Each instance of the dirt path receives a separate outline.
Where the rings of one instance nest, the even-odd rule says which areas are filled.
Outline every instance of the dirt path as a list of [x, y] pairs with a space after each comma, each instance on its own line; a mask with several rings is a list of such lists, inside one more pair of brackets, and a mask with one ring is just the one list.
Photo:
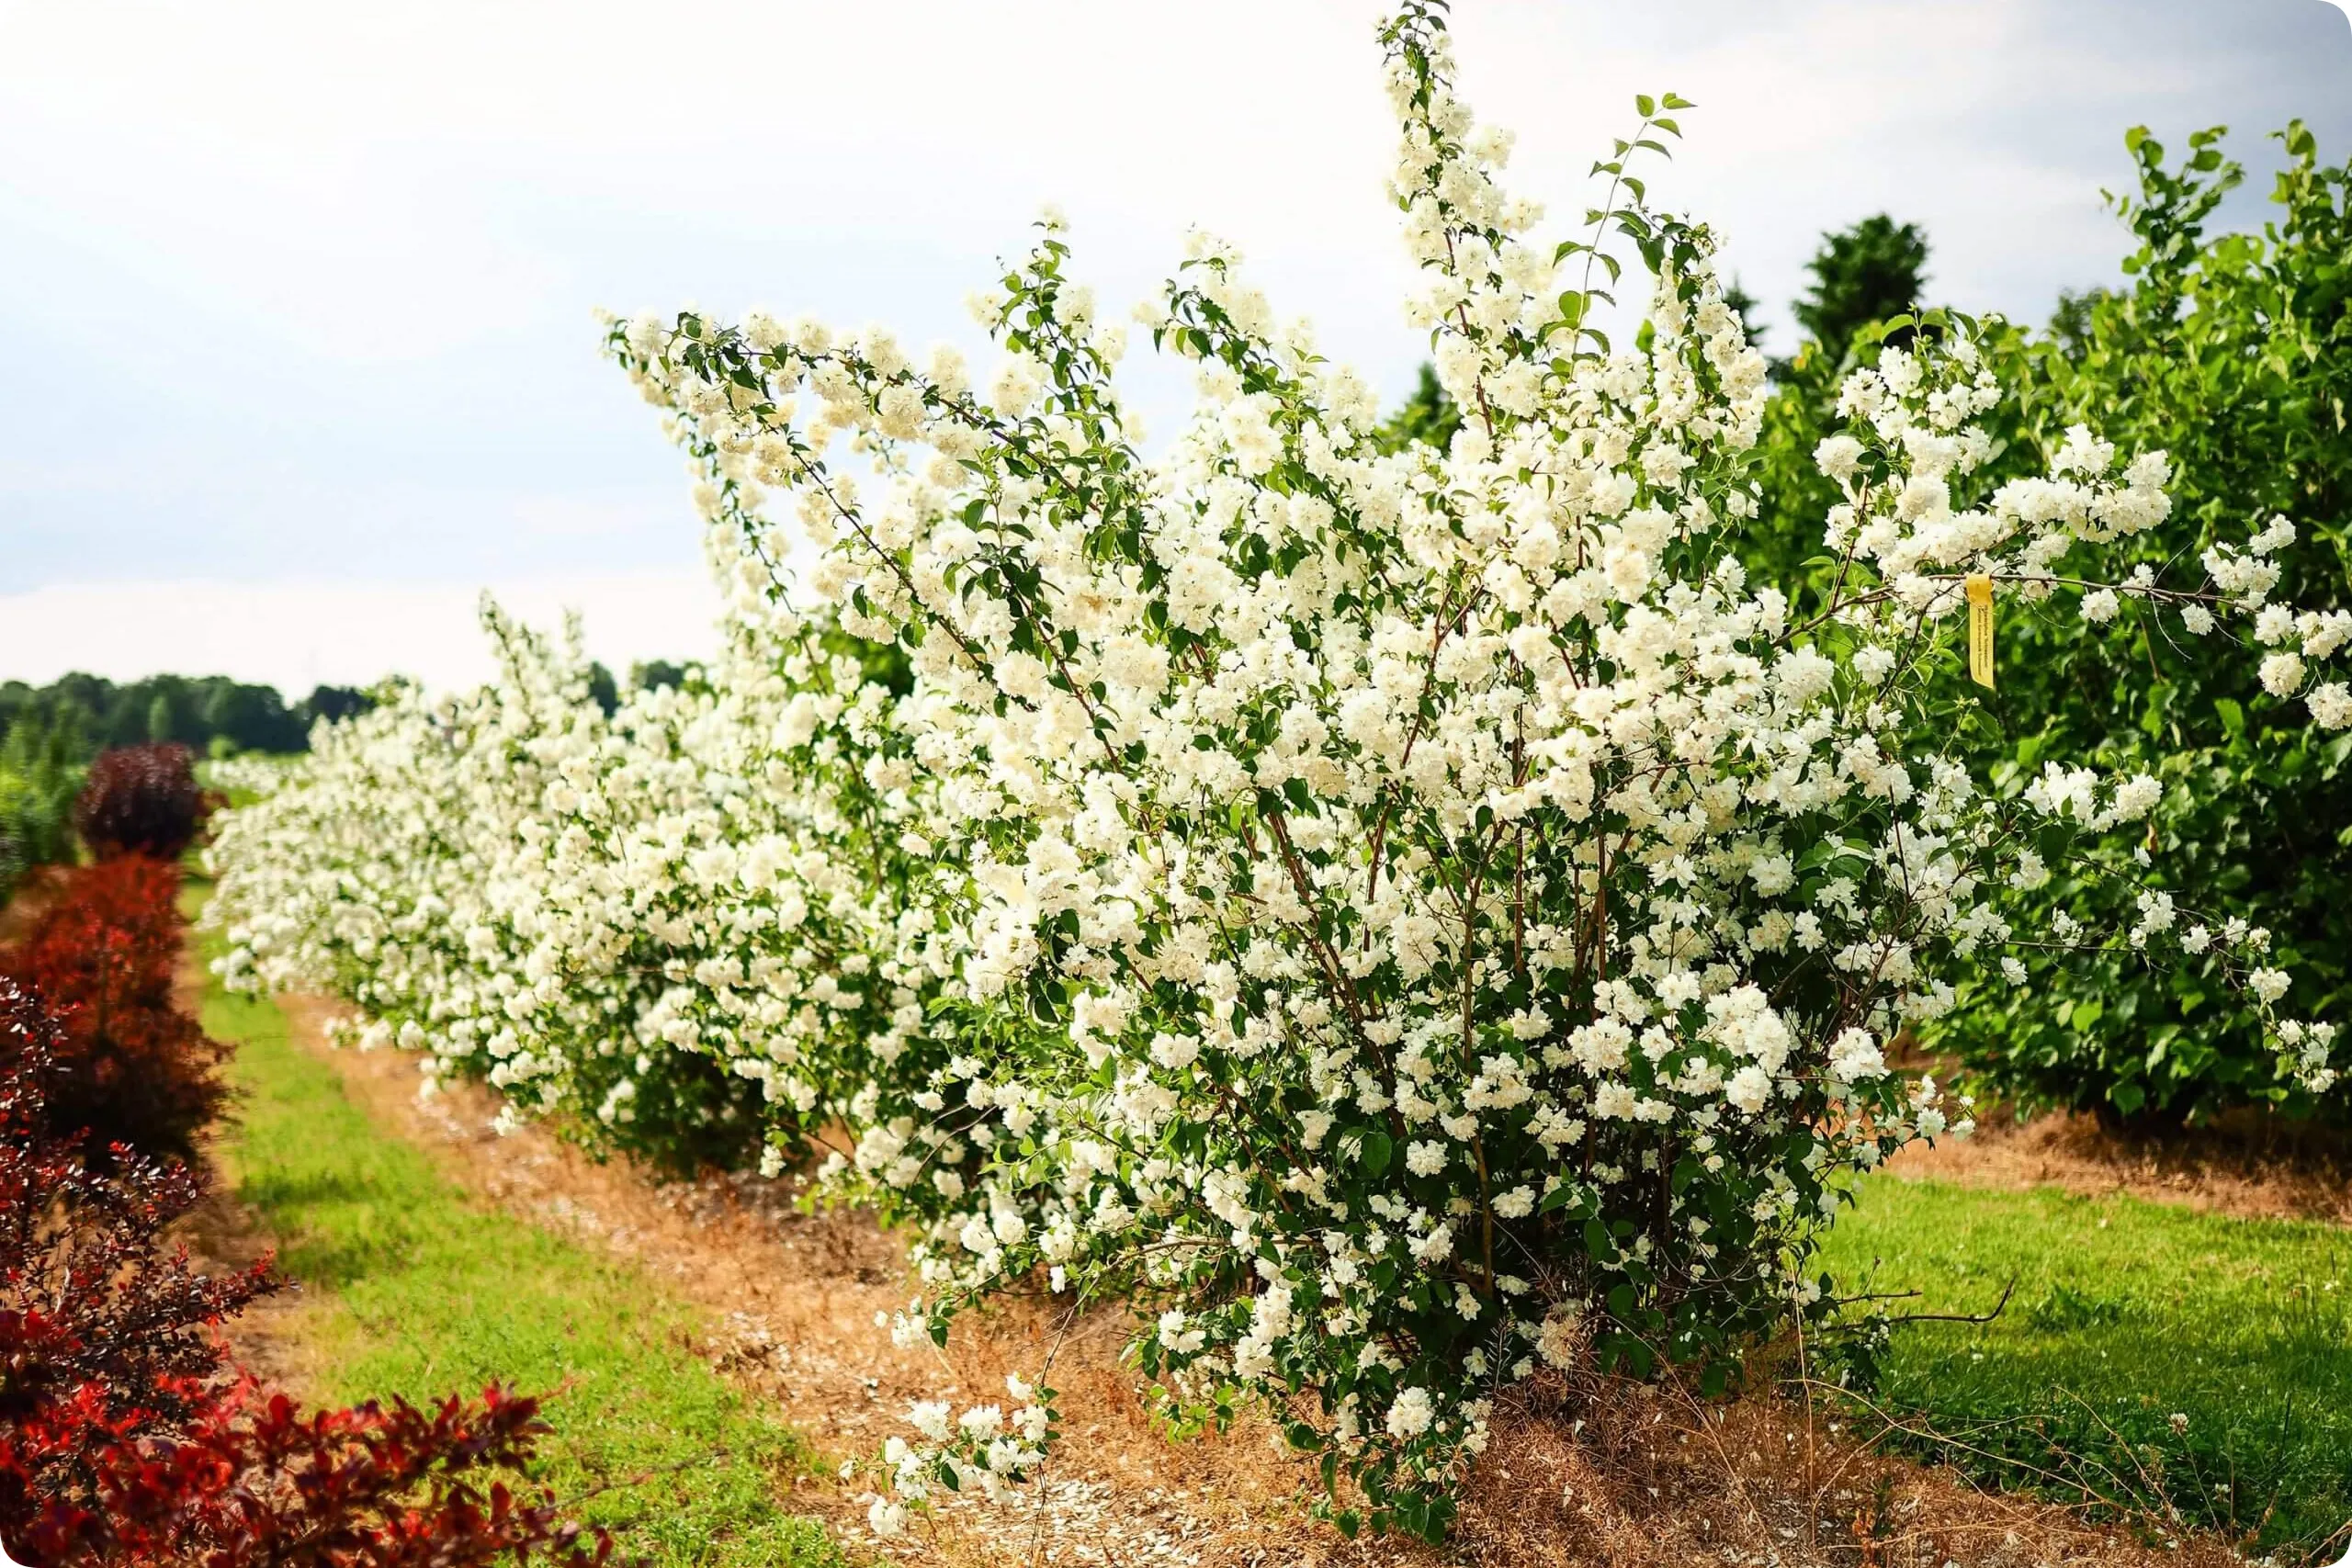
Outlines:
[[[1667, 1391], [1614, 1386], [1574, 1407], [1500, 1412], [1496, 1443], [1472, 1483], [1456, 1540], [1442, 1552], [1395, 1542], [1349, 1542], [1306, 1517], [1314, 1477], [1278, 1449], [1263, 1422], [1179, 1445], [1156, 1431], [1137, 1376], [1118, 1360], [1124, 1324], [1102, 1313], [1069, 1331], [1054, 1371], [1069, 1431], [1046, 1483], [1010, 1510], [955, 1499], [913, 1536], [877, 1542], [865, 1530], [866, 1481], [821, 1475], [799, 1482], [793, 1506], [823, 1519], [854, 1555], [953, 1566], [1020, 1562], [1224, 1568], [1453, 1562], [1493, 1566], [1869, 1563], [1885, 1568], [2031, 1568], [2031, 1564], [2219, 1564], [2238, 1560], [2210, 1539], [2168, 1550], [2055, 1506], [1981, 1494], [1949, 1474], [1872, 1453], [1831, 1422], [1768, 1398], [1704, 1409]], [[859, 1213], [799, 1213], [792, 1179], [722, 1179], [658, 1186], [619, 1161], [597, 1163], [537, 1127], [502, 1137], [489, 1131], [496, 1102], [470, 1085], [420, 1101], [414, 1057], [337, 1050], [324, 1043], [329, 1003], [284, 998], [296, 1042], [331, 1062], [372, 1117], [428, 1149], [466, 1190], [514, 1213], [612, 1248], [705, 1309], [718, 1330], [705, 1349], [718, 1367], [808, 1438], [829, 1465], [876, 1451], [915, 1398], [1001, 1399], [1005, 1372], [1035, 1371], [1058, 1325], [1046, 1312], [1016, 1304], [960, 1324], [948, 1352], [895, 1348], [876, 1322], [911, 1294], [902, 1247]]]
[[[202, 1134], [203, 1158], [211, 1174], [211, 1185], [202, 1202], [175, 1226], [175, 1238], [187, 1246], [192, 1258], [209, 1272], [242, 1271], [276, 1250], [277, 1241], [259, 1214], [235, 1199], [233, 1176], [222, 1156], [223, 1146], [234, 1137], [233, 1126], [209, 1128]], [[220, 1328], [236, 1365], [266, 1383], [300, 1391], [319, 1367], [300, 1322], [309, 1302], [300, 1281], [287, 1280], [277, 1291], [257, 1299]], [[200, 1018], [207, 975], [192, 942], [184, 953], [175, 981], [175, 1002], [191, 1016]]]
[[[282, 999], [298, 1043], [332, 1061], [353, 1096], [379, 1122], [429, 1148], [463, 1187], [518, 1214], [624, 1254], [708, 1313], [719, 1330], [707, 1349], [715, 1363], [812, 1441], [829, 1466], [876, 1452], [918, 1397], [1001, 1403], [1007, 1372], [1035, 1373], [1060, 1325], [1049, 1312], [1011, 1306], [957, 1335], [950, 1353], [895, 1347], [875, 1319], [904, 1305], [912, 1292], [902, 1247], [860, 1213], [799, 1213], [797, 1183], [746, 1178], [654, 1185], [619, 1160], [600, 1164], [535, 1126], [503, 1137], [488, 1130], [496, 1101], [469, 1084], [420, 1101], [415, 1058], [390, 1052], [338, 1051], [324, 1043], [328, 1006], [309, 998]], [[1065, 1338], [1053, 1372], [1070, 1435], [1036, 1506], [1012, 1512], [951, 1501], [932, 1535], [875, 1544], [865, 1529], [866, 1482], [811, 1483], [794, 1506], [822, 1517], [842, 1537], [890, 1555], [951, 1562], [1001, 1562], [1013, 1540], [1055, 1562], [1119, 1564], [1400, 1562], [1397, 1552], [1353, 1547], [1306, 1518], [1306, 1474], [1272, 1449], [1272, 1429], [1253, 1422], [1218, 1438], [1171, 1446], [1154, 1428], [1135, 1376], [1117, 1361], [1124, 1325], [1104, 1314], [1074, 1325]]]

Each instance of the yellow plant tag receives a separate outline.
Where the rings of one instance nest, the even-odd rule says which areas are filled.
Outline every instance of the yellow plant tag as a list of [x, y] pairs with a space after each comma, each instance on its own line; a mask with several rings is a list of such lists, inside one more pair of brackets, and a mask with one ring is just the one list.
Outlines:
[[1992, 580], [1987, 573], [1971, 573], [1966, 577], [1965, 589], [1968, 609], [1968, 657], [1970, 676], [1975, 682], [1988, 689], [1994, 688]]

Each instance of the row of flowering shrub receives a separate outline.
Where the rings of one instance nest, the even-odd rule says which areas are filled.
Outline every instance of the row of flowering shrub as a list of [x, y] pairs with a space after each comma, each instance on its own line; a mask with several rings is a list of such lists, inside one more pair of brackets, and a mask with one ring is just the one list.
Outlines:
[[[1427, 287], [1408, 304], [1464, 419], [1448, 448], [1383, 449], [1371, 389], [1276, 317], [1230, 247], [1203, 235], [1138, 327], [1195, 375], [1201, 412], [1152, 459], [1114, 378], [1127, 339], [1070, 276], [1059, 220], [975, 307], [1003, 352], [983, 389], [951, 349], [912, 355], [887, 331], [685, 315], [615, 321], [609, 348], [692, 457], [714, 567], [729, 596], [723, 653], [689, 682], [597, 709], [580, 654], [489, 615], [503, 675], [475, 694], [401, 697], [326, 733], [277, 794], [229, 818], [215, 847], [235, 983], [332, 987], [369, 1015], [359, 1040], [418, 1051], [429, 1079], [472, 1073], [587, 1136], [678, 1160], [817, 1157], [830, 1188], [912, 1228], [922, 1288], [898, 1326], [940, 1336], [963, 1304], [1024, 1287], [1136, 1310], [1136, 1354], [1185, 1420], [1261, 1401], [1333, 1486], [1340, 1524], [1440, 1532], [1498, 1393], [1546, 1362], [1690, 1363], [1714, 1387], [1741, 1339], [1821, 1299], [1806, 1258], [1857, 1170], [1966, 1122], [1935, 1083], [1889, 1070], [1893, 1037], [1951, 1007], [1953, 974], [1981, 961], [2022, 979], [2024, 953], [2210, 962], [2269, 1043], [2275, 1072], [2325, 1092], [2333, 1029], [2293, 1017], [2258, 927], [2214, 919], [2134, 846], [2169, 784], [2066, 756], [1994, 784], [1962, 765], [1961, 739], [1997, 722], [1959, 674], [1953, 637], [1973, 580], [2007, 609], [2237, 626], [2279, 598], [2275, 531], [2215, 545], [2188, 573], [2109, 570], [2167, 511], [2167, 460], [2069, 430], [2037, 476], [1992, 484], [1984, 420], [2004, 396], [1973, 321], [1944, 315], [1844, 388], [1845, 427], [1817, 455], [1839, 498], [1819, 523], [1835, 573], [1798, 597], [1740, 569], [1765, 368], [1726, 304], [1712, 231], [1651, 209], [1629, 163], [1681, 133], [1669, 95], [1598, 170], [1609, 193], [1574, 238], [1538, 241], [1539, 209], [1498, 184], [1510, 144], [1460, 103], [1439, 9], [1410, 3], [1380, 33], [1402, 137], [1391, 189]], [[918, 1405], [873, 1517], [886, 1529], [938, 1485], [994, 1490], [1036, 1467], [1051, 1437], [1051, 1390], [1016, 1381], [1014, 1408]], [[2342, 626], [2266, 619], [2269, 679], [2340, 728], [2352, 703], [2318, 668]], [[2052, 876], [2136, 878], [2127, 927], [2018, 921]], [[1594, 324], [1621, 282], [1642, 289], [1647, 324], [1621, 346]]]

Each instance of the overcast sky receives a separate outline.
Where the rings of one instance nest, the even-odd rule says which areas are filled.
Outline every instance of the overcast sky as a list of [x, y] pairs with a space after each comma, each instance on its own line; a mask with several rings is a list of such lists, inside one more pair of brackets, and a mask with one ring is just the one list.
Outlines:
[[[599, 347], [594, 309], [758, 306], [979, 346], [960, 306], [1047, 199], [1062, 204], [1108, 316], [1155, 288], [1195, 220], [1238, 243], [1282, 314], [1313, 317], [1326, 350], [1399, 393], [1424, 348], [1398, 316], [1408, 276], [1379, 187], [1393, 148], [1372, 35], [1380, 7], [1355, 0], [813, 1], [392, 0], [0, 0], [0, 678], [220, 671], [300, 688], [406, 669], [440, 682], [483, 668], [469, 606], [487, 585], [541, 619], [574, 604], [608, 661], [699, 649], [709, 611], [679, 460]], [[2222, 122], [2265, 188], [2272, 128], [2301, 116], [2332, 160], [2352, 152], [2352, 22], [2324, 0], [1455, 0], [1464, 88], [1481, 116], [1520, 132], [1511, 183], [1566, 216], [1584, 205], [1580, 176], [1643, 90], [1682, 92], [1687, 145], [1652, 195], [1727, 231], [1732, 266], [1767, 306], [1768, 349], [1792, 347], [1786, 309], [1820, 231], [1883, 209], [1929, 231], [1935, 300], [2041, 321], [2058, 289], [2111, 279], [2125, 243], [2098, 194], [2131, 178], [2120, 133], [2142, 122], [2177, 148], [2189, 129]], [[1161, 432], [1182, 408], [1179, 382], [1142, 373], [1136, 395]], [[2258, 193], [2228, 210], [2258, 222]]]

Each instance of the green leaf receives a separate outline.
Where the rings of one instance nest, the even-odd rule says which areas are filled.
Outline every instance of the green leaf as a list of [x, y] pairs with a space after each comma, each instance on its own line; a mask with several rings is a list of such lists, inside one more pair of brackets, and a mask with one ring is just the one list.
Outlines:
[[1367, 1175], [1376, 1178], [1386, 1171], [1393, 1154], [1393, 1144], [1387, 1133], [1370, 1127], [1362, 1127], [1344, 1134], [1339, 1145], [1340, 1156], [1359, 1161]]

